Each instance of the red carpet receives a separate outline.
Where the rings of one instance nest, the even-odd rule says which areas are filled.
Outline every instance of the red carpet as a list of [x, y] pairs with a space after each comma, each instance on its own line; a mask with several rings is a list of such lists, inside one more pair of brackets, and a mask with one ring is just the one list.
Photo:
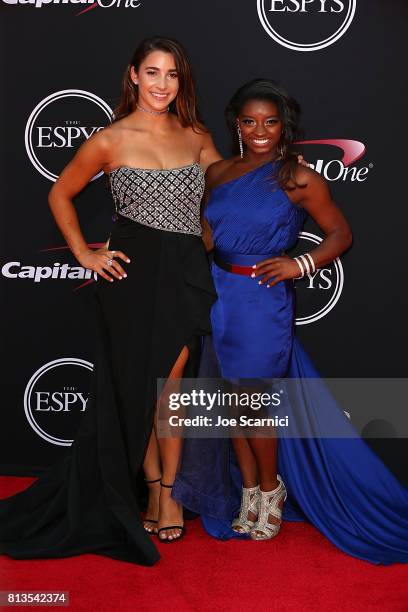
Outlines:
[[[58, 590], [70, 592], [70, 610], [102, 611], [115, 610], [119, 612], [139, 610], [146, 612], [158, 610], [179, 611], [249, 611], [253, 610], [315, 612], [321, 611], [408, 612], [408, 569], [406, 565], [375, 566], [348, 556], [338, 550], [311, 525], [285, 522], [276, 540], [264, 543], [245, 541], [220, 542], [209, 538], [202, 529], [199, 520], [187, 522], [187, 536], [182, 542], [159, 546], [162, 558], [155, 567], [145, 568], [95, 555], [88, 555], [56, 560], [32, 560], [16, 561], [4, 556], [0, 556], [0, 590]], [[29, 478], [0, 477], [0, 498], [24, 489], [33, 480]]]

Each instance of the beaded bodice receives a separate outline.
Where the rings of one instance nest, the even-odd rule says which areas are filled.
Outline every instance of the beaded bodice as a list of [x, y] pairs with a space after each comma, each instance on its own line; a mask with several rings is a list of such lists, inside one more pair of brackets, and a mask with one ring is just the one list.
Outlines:
[[142, 169], [122, 166], [110, 172], [110, 183], [117, 213], [141, 224], [157, 229], [174, 232], [201, 235], [200, 212], [200, 205], [204, 190], [204, 175], [201, 167], [197, 162], [186, 166], [169, 169]]

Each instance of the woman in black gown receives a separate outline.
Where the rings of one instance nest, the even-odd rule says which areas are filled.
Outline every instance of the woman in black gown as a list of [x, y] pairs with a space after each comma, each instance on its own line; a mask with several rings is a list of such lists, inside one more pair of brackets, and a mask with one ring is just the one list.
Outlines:
[[[63, 171], [50, 194], [50, 206], [57, 223], [69, 246], [81, 265], [98, 273], [95, 298], [96, 317], [99, 329], [90, 402], [81, 422], [75, 441], [62, 458], [26, 490], [0, 502], [0, 552], [15, 558], [62, 557], [91, 552], [146, 565], [156, 562], [159, 555], [147, 532], [158, 526], [162, 540], [175, 540], [183, 534], [182, 508], [171, 496], [171, 488], [177, 468], [181, 439], [157, 439], [153, 428], [157, 378], [192, 376], [200, 335], [210, 332], [209, 309], [215, 297], [200, 229], [199, 212], [204, 185], [204, 169], [220, 157], [208, 133], [199, 120], [191, 71], [182, 47], [172, 39], [154, 38], [145, 41], [138, 47], [125, 74], [122, 99], [112, 124], [89, 139]], [[117, 214], [107, 247], [90, 250], [81, 231], [72, 200], [101, 169], [109, 176]], [[146, 480], [153, 480], [148, 511], [150, 520], [142, 524], [137, 500], [136, 479], [144, 461]]]

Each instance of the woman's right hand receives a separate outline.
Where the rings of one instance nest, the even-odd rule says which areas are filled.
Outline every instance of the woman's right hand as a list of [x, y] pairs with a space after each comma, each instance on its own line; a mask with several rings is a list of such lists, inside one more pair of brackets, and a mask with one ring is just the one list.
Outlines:
[[115, 258], [119, 258], [128, 263], [130, 263], [130, 259], [121, 251], [110, 250], [105, 246], [95, 250], [90, 249], [76, 258], [83, 267], [94, 271], [103, 278], [113, 283], [114, 278], [121, 280], [127, 277], [127, 274], [119, 263]]

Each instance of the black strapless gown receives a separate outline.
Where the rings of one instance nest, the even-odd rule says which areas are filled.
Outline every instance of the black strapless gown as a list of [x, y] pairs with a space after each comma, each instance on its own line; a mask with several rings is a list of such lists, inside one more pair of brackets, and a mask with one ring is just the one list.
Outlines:
[[73, 444], [58, 461], [25, 491], [0, 501], [0, 552], [16, 559], [65, 557], [85, 553], [95, 553], [142, 565], [153, 565], [159, 558], [158, 551], [141, 524], [137, 483], [153, 421], [156, 393], [156, 379], [167, 377], [184, 344], [190, 348], [190, 358], [185, 371], [186, 376], [194, 376], [202, 334], [210, 333], [209, 311], [215, 296], [205, 251], [200, 234], [199, 210], [204, 184], [203, 173], [198, 163], [180, 168], [155, 171], [122, 167], [112, 172], [110, 178], [118, 216], [111, 233], [110, 249], [125, 251], [132, 262], [124, 265], [129, 277], [112, 283], [99, 279], [95, 290], [95, 311], [99, 329], [90, 399]]

